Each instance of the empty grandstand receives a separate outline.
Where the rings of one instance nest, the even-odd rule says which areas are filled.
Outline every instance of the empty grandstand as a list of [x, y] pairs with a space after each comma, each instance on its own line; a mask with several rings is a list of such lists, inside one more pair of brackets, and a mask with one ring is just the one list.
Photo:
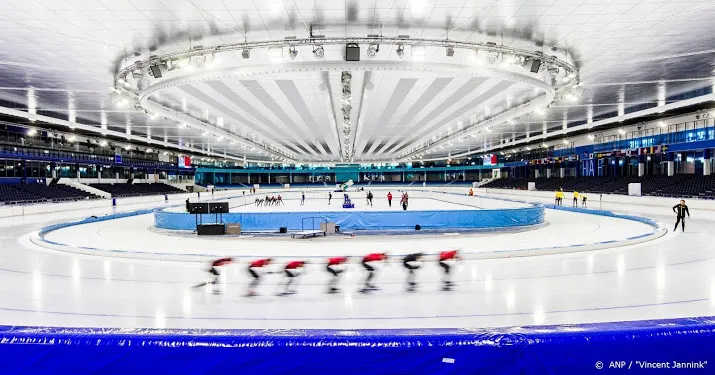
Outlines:
[[0, 184], [0, 201], [4, 204], [18, 204], [47, 202], [70, 201], [100, 198], [91, 194], [67, 185], [63, 185], [59, 184], [50, 186], [39, 183], [37, 184]]
[[117, 183], [113, 184], [109, 183], [98, 183], [89, 185], [92, 187], [109, 193], [114, 197], [121, 197], [140, 196], [153, 195], [168, 194], [183, 193], [184, 191], [169, 185], [161, 183], [155, 183], [151, 184], [147, 183], [139, 183], [135, 184], [129, 183]]

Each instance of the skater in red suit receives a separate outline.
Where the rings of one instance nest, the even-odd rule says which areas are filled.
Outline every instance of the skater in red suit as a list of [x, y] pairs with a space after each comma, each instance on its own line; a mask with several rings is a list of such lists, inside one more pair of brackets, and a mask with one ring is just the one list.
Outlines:
[[255, 289], [260, 282], [260, 275], [261, 269], [271, 264], [272, 260], [271, 258], [262, 259], [256, 260], [250, 263], [248, 268], [249, 274], [254, 278], [250, 284], [249, 289], [247, 295], [250, 296], [255, 296], [256, 294]]
[[[202, 283], [194, 286], [194, 288], [199, 288], [208, 285], [214, 285], [218, 284], [220, 276], [220, 271], [219, 273], [218, 267], [224, 266], [233, 262], [233, 258], [228, 257], [224, 258], [218, 259], [212, 262], [210, 267], [208, 271], [211, 276], [213, 280], [209, 282]], [[221, 292], [218, 290], [212, 291], [217, 294]]]
[[336, 293], [340, 290], [335, 286], [339, 280], [339, 276], [344, 270], [344, 266], [347, 262], [348, 258], [346, 257], [335, 257], [328, 259], [326, 269], [332, 276], [329, 282], [328, 287], [328, 293]]
[[286, 276], [286, 280], [284, 292], [280, 293], [280, 295], [284, 295], [295, 294], [296, 292], [295, 290], [290, 288], [293, 283], [295, 278], [301, 274], [304, 268], [306, 262], [302, 261], [292, 261], [285, 266], [284, 271]]
[[439, 265], [444, 269], [443, 286], [443, 290], [451, 290], [452, 286], [454, 285], [450, 278], [450, 272], [452, 265], [449, 264], [461, 258], [460, 257], [457, 250], [442, 251], [439, 256]]
[[362, 260], [362, 264], [365, 269], [368, 272], [364, 283], [364, 287], [360, 292], [366, 292], [372, 290], [379, 289], [373, 284], [371, 284], [371, 281], [374, 277], [375, 271], [376, 273], [375, 267], [370, 264], [370, 263], [382, 261], [387, 261], [388, 257], [386, 253], [373, 253], [365, 256]]
[[387, 197], [389, 207], [391, 207], [391, 204], [393, 196], [392, 196], [391, 192], [388, 192]]

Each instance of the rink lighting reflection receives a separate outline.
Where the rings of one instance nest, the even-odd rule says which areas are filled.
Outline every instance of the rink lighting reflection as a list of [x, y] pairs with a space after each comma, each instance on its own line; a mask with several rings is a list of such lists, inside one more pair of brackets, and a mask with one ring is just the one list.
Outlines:
[[191, 316], [192, 312], [192, 304], [191, 291], [187, 290], [184, 293], [182, 307], [183, 312], [184, 316]]
[[491, 274], [489, 273], [487, 273], [484, 278], [484, 282], [485, 290], [486, 292], [490, 292], [492, 291], [493, 283], [493, 279]]
[[506, 297], [507, 309], [510, 313], [514, 310], [516, 297], [514, 289], [510, 286], [508, 290], [507, 289]]
[[38, 269], [34, 269], [32, 275], [32, 297], [35, 302], [36, 307], [39, 307], [39, 303], [42, 299], [42, 290], [43, 292], [42, 284], [43, 280], [42, 275]]
[[76, 298], [80, 297], [81, 293], [81, 271], [79, 261], [77, 258], [74, 258], [72, 264], [72, 286], [73, 296]]
[[108, 260], [104, 260], [103, 264], [104, 272], [104, 279], [107, 280], [111, 280], [112, 277], [111, 272], [111, 262]]
[[543, 306], [539, 305], [537, 305], [534, 310], [533, 317], [533, 323], [536, 325], [541, 325], [545, 323], [545, 312]]
[[155, 316], [155, 328], [166, 328], [166, 315], [164, 311], [160, 310], [158, 310]]

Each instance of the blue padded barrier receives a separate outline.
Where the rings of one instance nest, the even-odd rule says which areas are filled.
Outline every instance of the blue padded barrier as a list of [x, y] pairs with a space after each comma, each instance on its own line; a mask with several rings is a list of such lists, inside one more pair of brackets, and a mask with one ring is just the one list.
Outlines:
[[[74, 221], [62, 223], [51, 225], [41, 228], [38, 233], [41, 237], [50, 232], [63, 228], [79, 225], [110, 220], [128, 217], [141, 215], [148, 214], [156, 210], [154, 209], [143, 209], [139, 210], [106, 215], [102, 216], [94, 216]], [[53, 243], [54, 242], [46, 241], [49, 243]]]
[[[424, 229], [471, 228], [502, 228], [534, 225], [543, 223], [545, 215], [542, 206], [512, 209], [484, 210], [479, 209], [473, 210], [384, 211], [350, 211], [326, 212], [259, 212], [223, 214], [223, 223], [240, 223], [243, 231], [261, 231], [276, 230], [282, 226], [290, 230], [319, 229], [320, 221], [334, 222], [344, 230], [380, 230], [413, 229], [418, 224]], [[158, 209], [154, 214], [155, 227], [172, 230], [194, 230], [196, 226], [196, 216], [182, 212], [172, 212]], [[203, 215], [202, 222], [214, 222], [214, 215]], [[312, 217], [315, 221], [316, 228], [312, 228]], [[305, 223], [308, 227], [304, 228], [303, 219]]]
[[24, 327], [0, 326], [0, 374], [172, 374], [336, 374], [344, 375], [413, 374], [602, 374], [628, 370], [638, 373], [664, 372], [642, 367], [646, 362], [652, 367], [659, 363], [672, 369], [676, 362], [700, 369], [675, 372], [715, 373], [715, 317], [630, 322], [480, 329], [327, 330], [304, 330], [298, 329], [264, 330], [136, 329]]

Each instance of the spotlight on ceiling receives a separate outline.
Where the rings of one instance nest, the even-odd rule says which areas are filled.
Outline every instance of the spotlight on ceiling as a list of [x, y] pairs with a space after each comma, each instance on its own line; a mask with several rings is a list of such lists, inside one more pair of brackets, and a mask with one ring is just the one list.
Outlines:
[[401, 59], [404, 58], [404, 44], [398, 44], [397, 49], [397, 54]]
[[155, 78], [161, 78], [162, 76], [161, 68], [159, 64], [157, 63], [158, 64], [154, 64], [149, 67], [148, 71], [151, 76]]
[[27, 133], [28, 136], [35, 136], [37, 134], [37, 130], [35, 129], [29, 129]]
[[250, 58], [250, 49], [246, 48], [245, 47], [242, 51], [242, 55], [243, 59], [247, 59]]
[[449, 57], [453, 57], [454, 55], [454, 48], [450, 46], [451, 47], [446, 47], [446, 56]]
[[527, 69], [532, 73], [537, 73], [539, 72], [542, 65], [542, 64], [541, 60], [532, 58], [527, 58], [525, 61], [524, 65], [526, 69]]
[[104, 141], [102, 141], [98, 144], [102, 147], [106, 147], [108, 144], [108, 142], [103, 140]]
[[297, 48], [294, 46], [293, 46], [289, 48], [289, 56], [291, 60], [293, 60], [297, 57], [298, 53]]
[[316, 59], [320, 59], [324, 58], [324, 49], [322, 45], [315, 45], [313, 51], [314, 56]]
[[345, 53], [345, 61], [360, 61], [360, 48], [358, 44], [352, 43], [348, 43], [350, 44], [346, 44]]
[[367, 51], [367, 55], [369, 58], [373, 58], [376, 57], [376, 56], [379, 51], [379, 45], [377, 44], [370, 44]]
[[486, 62], [490, 64], [495, 64], [499, 59], [499, 53], [495, 52], [488, 52], [486, 56]]

